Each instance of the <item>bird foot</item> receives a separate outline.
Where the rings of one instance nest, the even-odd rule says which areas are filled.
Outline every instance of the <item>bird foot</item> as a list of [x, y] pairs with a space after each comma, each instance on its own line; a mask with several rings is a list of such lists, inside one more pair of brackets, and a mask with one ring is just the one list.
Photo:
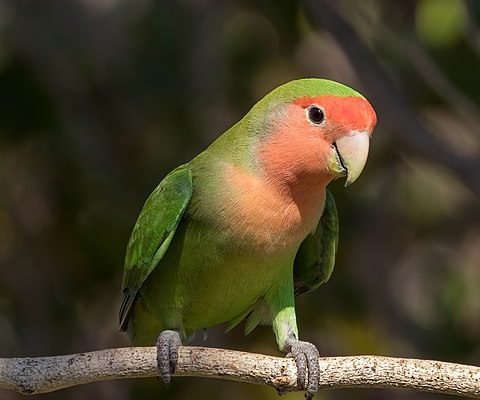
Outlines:
[[305, 396], [306, 400], [311, 400], [318, 390], [319, 382], [319, 353], [316, 347], [312, 343], [301, 341], [295, 338], [296, 339], [290, 339], [287, 343], [289, 350], [287, 357], [294, 357], [297, 367], [297, 380], [300, 387], [306, 391]]
[[160, 333], [156, 341], [157, 353], [157, 363], [161, 378], [167, 387], [170, 382], [172, 373], [174, 375], [178, 360], [178, 347], [182, 344], [180, 336], [177, 331], [169, 330], [165, 330]]

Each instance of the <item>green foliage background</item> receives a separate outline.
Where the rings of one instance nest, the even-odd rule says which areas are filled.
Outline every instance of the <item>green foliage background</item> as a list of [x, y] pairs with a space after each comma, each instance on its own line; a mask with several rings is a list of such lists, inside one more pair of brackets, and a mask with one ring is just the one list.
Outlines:
[[[129, 0], [0, 0], [0, 353], [2, 357], [51, 355], [128, 345], [127, 338], [116, 330], [124, 252], [131, 228], [147, 195], [169, 170], [193, 157], [240, 117], [265, 93], [289, 79], [311, 76], [331, 78], [349, 84], [368, 96], [378, 111], [379, 124], [372, 143], [370, 160], [359, 182], [345, 190], [339, 181], [332, 185], [341, 220], [341, 238], [338, 261], [332, 280], [318, 292], [298, 298], [300, 336], [317, 344], [324, 355], [372, 354], [429, 358], [480, 365], [480, 169], [480, 62], [479, 2], [456, 0], [381, 1], [377, 0], [330, 2], [353, 28], [367, 54], [353, 55], [330, 23], [315, 29], [310, 14], [297, 1]], [[270, 388], [207, 380], [178, 378], [167, 392], [156, 380], [104, 382], [73, 388], [40, 397], [46, 400], [96, 398], [101, 399], [277, 399], [276, 393]], [[226, 335], [221, 327], [210, 330], [206, 345], [278, 354], [270, 327], [258, 329], [245, 338], [240, 327]], [[394, 391], [322, 391], [320, 399], [440, 399], [444, 396]], [[21, 399], [19, 395], [0, 391], [1, 400]], [[368, 69], [369, 56], [381, 69]], [[319, 1], [315, 13], [322, 13], [324, 1]], [[302, 399], [301, 392], [285, 397]], [[395, 91], [382, 91], [387, 84]]]

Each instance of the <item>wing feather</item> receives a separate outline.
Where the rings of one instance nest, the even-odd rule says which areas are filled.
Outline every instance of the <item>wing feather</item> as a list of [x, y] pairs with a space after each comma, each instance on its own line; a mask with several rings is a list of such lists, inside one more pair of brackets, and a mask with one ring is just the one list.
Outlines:
[[301, 244], [297, 253], [294, 263], [294, 283], [296, 295], [317, 289], [322, 284], [328, 281], [333, 271], [338, 244], [339, 228], [338, 215], [334, 199], [330, 192], [327, 190], [325, 207], [324, 212], [318, 224], [316, 231], [308, 236]]
[[126, 330], [130, 316], [138, 291], [164, 255], [173, 237], [192, 195], [192, 176], [188, 165], [182, 165], [171, 172], [161, 181], [148, 198], [136, 222], [129, 241], [126, 254], [122, 289], [123, 297], [119, 313], [119, 324], [121, 330]]

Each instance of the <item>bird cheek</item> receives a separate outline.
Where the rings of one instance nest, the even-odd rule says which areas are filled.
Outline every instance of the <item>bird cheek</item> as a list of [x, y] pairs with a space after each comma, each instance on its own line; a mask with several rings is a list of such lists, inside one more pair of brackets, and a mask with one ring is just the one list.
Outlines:
[[339, 137], [343, 136], [343, 130], [335, 124], [329, 123], [330, 124], [326, 125], [322, 131], [322, 135], [325, 141], [330, 145], [332, 145]]
[[328, 164], [331, 157], [331, 145], [322, 137], [317, 137], [308, 144], [305, 150], [305, 154], [304, 159], [308, 164], [308, 168], [311, 172], [319, 174], [323, 174], [328, 171]]

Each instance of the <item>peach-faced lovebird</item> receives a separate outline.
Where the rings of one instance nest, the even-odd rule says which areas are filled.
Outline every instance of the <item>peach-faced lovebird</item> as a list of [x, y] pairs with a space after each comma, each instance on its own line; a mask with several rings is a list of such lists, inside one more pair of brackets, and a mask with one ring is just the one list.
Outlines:
[[299, 383], [310, 399], [318, 389], [319, 376], [318, 351], [313, 344], [299, 340], [295, 309], [295, 295], [315, 289], [328, 280], [333, 270], [338, 238], [338, 220], [334, 199], [325, 187], [334, 179], [346, 176], [346, 187], [354, 182], [363, 170], [368, 154], [370, 137], [376, 123], [376, 114], [368, 101], [353, 89], [333, 81], [318, 79], [301, 79], [284, 84], [265, 96], [240, 120], [191, 161], [176, 168], [164, 178], [147, 199], [131, 235], [126, 252], [123, 286], [123, 300], [120, 311], [120, 329], [125, 330], [136, 345], [157, 344], [159, 373], [167, 384], [177, 364], [177, 351], [181, 342], [196, 331], [224, 323], [230, 328], [246, 319], [245, 330], [248, 334], [259, 324], [271, 324], [280, 350], [296, 360]]

